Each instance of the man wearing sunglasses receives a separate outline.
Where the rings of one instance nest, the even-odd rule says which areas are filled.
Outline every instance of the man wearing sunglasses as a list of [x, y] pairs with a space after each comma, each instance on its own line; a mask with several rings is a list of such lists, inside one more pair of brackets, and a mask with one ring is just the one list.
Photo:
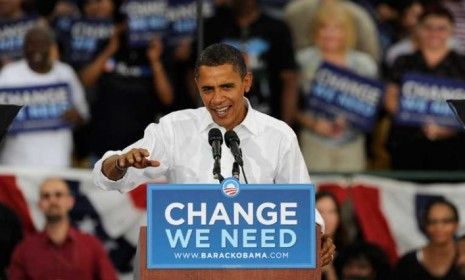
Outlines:
[[70, 225], [69, 213], [74, 205], [75, 201], [66, 182], [57, 178], [49, 178], [40, 186], [38, 206], [45, 217], [45, 226], [43, 231], [25, 238], [16, 248], [13, 254], [9, 271], [9, 279], [117, 279], [116, 273], [100, 241], [91, 235], [80, 232]]

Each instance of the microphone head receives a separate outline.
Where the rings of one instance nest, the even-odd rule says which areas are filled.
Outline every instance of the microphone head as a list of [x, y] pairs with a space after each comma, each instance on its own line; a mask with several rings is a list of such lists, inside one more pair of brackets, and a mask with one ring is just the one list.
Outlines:
[[237, 142], [238, 146], [240, 143], [240, 141], [238, 135], [232, 130], [230, 130], [226, 132], [224, 136], [226, 145], [229, 148], [232, 142]]
[[221, 131], [217, 128], [213, 128], [209, 130], [208, 137], [208, 141], [211, 146], [213, 142], [214, 141], [219, 141], [221, 145], [223, 143], [223, 139]]

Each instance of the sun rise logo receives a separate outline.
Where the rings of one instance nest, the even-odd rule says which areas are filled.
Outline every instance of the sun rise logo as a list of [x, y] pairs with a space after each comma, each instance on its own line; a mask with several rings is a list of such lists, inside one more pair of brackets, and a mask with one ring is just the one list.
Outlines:
[[232, 178], [227, 178], [229, 179], [225, 179], [222, 184], [222, 190], [224, 195], [228, 197], [234, 197], [238, 195], [240, 191], [239, 185], [240, 185], [238, 181], [236, 179]]

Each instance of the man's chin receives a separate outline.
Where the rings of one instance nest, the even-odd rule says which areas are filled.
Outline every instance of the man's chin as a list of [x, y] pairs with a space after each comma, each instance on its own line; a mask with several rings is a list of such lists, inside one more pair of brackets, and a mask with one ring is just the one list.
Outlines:
[[222, 127], [226, 127], [227, 125], [227, 123], [226, 118], [219, 117], [215, 115], [216, 116], [212, 117], [213, 121], [217, 124]]
[[61, 215], [57, 215], [49, 214], [51, 215], [46, 215], [46, 219], [48, 223], [57, 223], [63, 220], [65, 217]]

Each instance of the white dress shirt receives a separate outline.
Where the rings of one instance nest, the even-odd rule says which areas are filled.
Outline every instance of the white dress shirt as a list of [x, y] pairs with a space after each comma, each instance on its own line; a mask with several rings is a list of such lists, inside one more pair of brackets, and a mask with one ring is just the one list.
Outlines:
[[[95, 164], [93, 172], [95, 184], [105, 190], [117, 190], [123, 192], [129, 191], [141, 184], [165, 176], [170, 183], [218, 183], [212, 173], [214, 161], [211, 147], [208, 142], [208, 133], [210, 129], [215, 127], [220, 129], [224, 136], [226, 129], [215, 124], [206, 108], [201, 108], [176, 111], [160, 119], [159, 124], [150, 124], [145, 130], [144, 137], [140, 140], [121, 151], [109, 151]], [[245, 98], [248, 108], [246, 118], [234, 129], [240, 140], [244, 164], [244, 169], [249, 183], [271, 184], [276, 183], [311, 183], [307, 168], [302, 156], [295, 133], [286, 123], [254, 110]], [[160, 167], [140, 169], [129, 168], [124, 177], [117, 181], [109, 180], [102, 172], [102, 162], [112, 155], [125, 153], [133, 148], [146, 148], [150, 154], [150, 159], [160, 161]], [[232, 177], [232, 167], [234, 160], [229, 148], [222, 142], [221, 172], [224, 177]], [[323, 221], [317, 210], [316, 219], [318, 224], [323, 225]], [[244, 184], [244, 178], [241, 171], [240, 181]]]

